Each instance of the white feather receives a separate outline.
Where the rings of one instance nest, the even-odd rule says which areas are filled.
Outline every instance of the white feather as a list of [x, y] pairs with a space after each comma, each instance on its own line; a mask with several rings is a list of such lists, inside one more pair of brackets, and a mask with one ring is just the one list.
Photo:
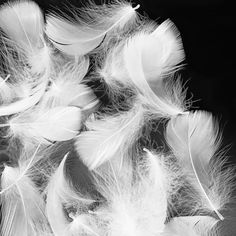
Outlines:
[[68, 236], [75, 235], [70, 232], [71, 225], [74, 223], [69, 221], [68, 216], [66, 216], [63, 206], [67, 205], [68, 206], [75, 206], [79, 204], [88, 204], [93, 203], [93, 200], [89, 200], [88, 198], [83, 199], [70, 185], [70, 184], [65, 178], [65, 163], [68, 154], [66, 154], [59, 166], [51, 178], [47, 188], [47, 197], [46, 210], [49, 223], [55, 236]]
[[70, 63], [62, 67], [59, 72], [54, 75], [51, 79], [51, 83], [42, 99], [40, 103], [40, 109], [51, 108], [58, 106], [67, 106], [67, 105], [80, 107], [81, 108], [85, 107], [89, 104], [93, 103], [96, 99], [95, 95], [94, 95], [92, 90], [81, 82], [88, 70], [89, 64], [89, 59], [82, 58], [78, 66]]
[[138, 103], [130, 111], [122, 113], [118, 115], [110, 116], [105, 117], [101, 119], [92, 121], [87, 121], [86, 124], [89, 130], [81, 133], [76, 140], [75, 147], [81, 158], [86, 165], [91, 169], [95, 169], [103, 163], [116, 156], [122, 153], [127, 153], [128, 150], [138, 137], [144, 121], [144, 110]]
[[11, 118], [8, 123], [3, 126], [10, 126], [10, 131], [12, 135], [20, 137], [22, 141], [31, 142], [42, 142], [46, 144], [48, 143], [48, 140], [53, 141], [64, 141], [69, 140], [75, 137], [79, 132], [81, 125], [81, 112], [80, 108], [70, 106], [68, 107], [56, 107], [49, 110], [39, 112], [32, 110], [28, 112], [20, 114], [17, 116]]
[[185, 109], [184, 94], [179, 84], [174, 82], [166, 84], [163, 80], [165, 76], [174, 72], [178, 68], [176, 67], [184, 58], [184, 54], [180, 37], [172, 22], [168, 20], [161, 24], [154, 31], [152, 27], [148, 27], [127, 39], [126, 42], [121, 41], [121, 42], [110, 49], [107, 54], [105, 62], [99, 72], [103, 77], [114, 93], [119, 92], [119, 88], [117, 84], [122, 83], [126, 86], [134, 90], [142, 97], [143, 103], [147, 104], [152, 110], [152, 112], [162, 117], [169, 117], [184, 113]]
[[100, 45], [104, 38], [106, 34], [115, 29], [122, 30], [125, 24], [132, 21], [135, 17], [135, 11], [138, 7], [134, 8], [128, 3], [117, 2], [117, 4], [113, 4], [109, 5], [104, 4], [100, 6], [90, 3], [87, 7], [83, 9], [78, 12], [79, 18], [77, 15], [75, 20], [66, 20], [60, 17], [55, 15], [51, 15], [47, 16], [47, 20], [46, 33], [47, 35], [54, 45], [56, 47], [63, 52], [70, 55], [75, 56], [85, 55]]
[[[219, 148], [220, 140], [217, 127], [213, 122], [211, 115], [205, 112], [195, 112], [173, 118], [169, 121], [166, 132], [166, 138], [168, 143], [179, 160], [184, 171], [188, 177], [189, 180], [197, 190], [200, 197], [199, 201], [203, 207], [214, 211], [222, 221], [223, 217], [219, 212], [218, 209], [220, 209], [224, 203], [222, 201], [221, 194], [216, 197], [216, 195], [212, 195], [212, 187], [215, 179], [210, 174], [210, 167], [209, 162]], [[221, 184], [228, 184], [226, 182]], [[226, 193], [222, 193], [223, 196]], [[201, 207], [200, 205], [198, 211]]]
[[[38, 85], [33, 93], [28, 95], [28, 96], [15, 102], [13, 102], [7, 105], [1, 105], [0, 108], [0, 116], [5, 116], [14, 114], [25, 111], [26, 110], [34, 106], [40, 100], [44, 93], [46, 88], [47, 83], [44, 82], [44, 83]], [[13, 88], [12, 93], [15, 91]], [[12, 99], [11, 97], [10, 101]]]
[[31, 67], [31, 71], [34, 73], [41, 73], [47, 69], [50, 65], [50, 51], [47, 46], [43, 38], [44, 28], [44, 22], [43, 15], [39, 7], [36, 3], [28, 1], [18, 1], [20, 2], [8, 3], [2, 6], [0, 10], [0, 26], [9, 38], [9, 40], [7, 40], [8, 44], [12, 46], [14, 50], [20, 53], [20, 58], [23, 58], [24, 54], [26, 57], [26, 62], [24, 63], [29, 63]]
[[50, 235], [50, 230], [44, 212], [44, 202], [41, 195], [38, 191], [35, 185], [31, 179], [33, 174], [30, 170], [36, 160], [36, 155], [38, 151], [40, 144], [31, 158], [29, 159], [20, 158], [19, 163], [19, 167], [15, 167], [5, 166], [1, 179], [1, 185], [2, 189], [0, 193], [1, 194], [2, 214], [1, 235], [6, 236], [15, 236], [20, 235], [25, 236], [29, 236]]
[[[72, 222], [76, 225], [77, 221], [79, 227], [74, 226], [73, 228], [81, 231], [74, 231], [74, 235], [80, 232], [86, 235], [129, 236], [158, 235], [162, 233], [165, 227], [164, 224], [167, 216], [166, 179], [167, 177], [160, 162], [159, 163], [158, 157], [149, 153], [145, 162], [141, 163], [137, 163], [137, 168], [135, 172], [131, 160], [125, 160], [121, 166], [120, 164], [116, 165], [113, 161], [107, 162], [102, 166], [94, 171], [94, 176], [96, 185], [99, 192], [106, 200], [101, 202], [94, 210], [83, 214], [77, 214], [74, 218], [77, 220]], [[80, 226], [80, 222], [84, 223]]]
[[215, 228], [217, 221], [217, 220], [209, 216], [188, 216], [184, 217], [176, 217], [166, 224], [165, 231], [163, 235], [164, 236], [206, 236], [213, 235], [213, 232], [215, 232]]

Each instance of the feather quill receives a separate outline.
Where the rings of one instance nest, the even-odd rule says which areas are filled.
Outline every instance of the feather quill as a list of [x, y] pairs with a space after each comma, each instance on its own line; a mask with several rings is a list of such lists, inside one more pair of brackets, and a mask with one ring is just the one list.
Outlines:
[[66, 20], [56, 15], [51, 15], [47, 16], [47, 20], [46, 33], [49, 38], [56, 48], [69, 55], [76, 56], [80, 56], [84, 55], [88, 53], [100, 45], [104, 38], [107, 33], [109, 33], [115, 29], [122, 30], [125, 24], [129, 24], [131, 22], [135, 19], [135, 11], [139, 6], [133, 8], [129, 3], [121, 2], [117, 2], [117, 4], [113, 4], [109, 5], [105, 4], [100, 6], [90, 3], [86, 8], [80, 10], [78, 14], [80, 17], [76, 16], [76, 20]]
[[189, 180], [197, 191], [200, 196], [201, 205], [215, 212], [222, 221], [224, 219], [219, 210], [224, 203], [222, 199], [225, 193], [221, 193], [219, 196], [212, 194], [212, 187], [214, 180], [210, 174], [210, 167], [209, 163], [212, 158], [218, 149], [220, 144], [220, 138], [217, 128], [213, 122], [211, 115], [205, 112], [201, 112], [197, 112], [191, 113], [173, 118], [168, 122], [166, 133], [166, 138], [168, 143], [180, 162], [183, 169]]

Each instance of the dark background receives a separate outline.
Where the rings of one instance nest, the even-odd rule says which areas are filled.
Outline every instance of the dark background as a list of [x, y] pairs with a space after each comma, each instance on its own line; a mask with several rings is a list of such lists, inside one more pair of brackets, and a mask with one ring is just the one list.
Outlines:
[[[186, 54], [186, 65], [182, 71], [182, 78], [188, 88], [188, 98], [193, 97], [193, 105], [194, 109], [200, 109], [210, 111], [220, 122], [221, 129], [223, 129], [223, 146], [226, 146], [228, 150], [227, 154], [230, 163], [236, 163], [236, 104], [235, 73], [236, 65], [235, 60], [236, 26], [236, 18], [233, 6], [230, 2], [219, 0], [138, 0], [133, 1], [134, 6], [139, 3], [141, 6], [138, 10], [139, 13], [148, 15], [152, 19], [160, 23], [165, 19], [170, 18], [175, 23], [181, 34]], [[53, 10], [57, 7], [66, 12], [69, 4], [79, 7], [82, 5], [81, 1], [71, 0], [66, 1], [62, 0], [39, 0], [35, 1], [46, 11]], [[222, 225], [223, 231], [223, 235], [232, 236], [236, 235], [236, 209], [232, 204], [232, 211]], [[103, 1], [96, 0], [97, 4]]]

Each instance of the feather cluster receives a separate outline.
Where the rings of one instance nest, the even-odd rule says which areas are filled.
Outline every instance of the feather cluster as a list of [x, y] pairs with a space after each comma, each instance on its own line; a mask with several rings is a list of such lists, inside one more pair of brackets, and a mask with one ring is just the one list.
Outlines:
[[[184, 52], [179, 31], [169, 19], [159, 25], [138, 15], [136, 11], [139, 7], [120, 0], [98, 6], [91, 2], [68, 16], [49, 13], [45, 16], [37, 4], [30, 1], [22, 0], [0, 6], [1, 51], [0, 78], [0, 119], [1, 141], [4, 145], [2, 153], [10, 158], [8, 162], [1, 164], [0, 196], [1, 214], [0, 232], [4, 236], [190, 236], [217, 235], [217, 223], [224, 220], [224, 209], [230, 201], [233, 184], [233, 170], [225, 167], [220, 149], [221, 137], [217, 123], [209, 112], [201, 111], [193, 111], [185, 97], [185, 90], [176, 75], [181, 68], [184, 57]], [[161, 142], [167, 144], [165, 148], [157, 143]]]

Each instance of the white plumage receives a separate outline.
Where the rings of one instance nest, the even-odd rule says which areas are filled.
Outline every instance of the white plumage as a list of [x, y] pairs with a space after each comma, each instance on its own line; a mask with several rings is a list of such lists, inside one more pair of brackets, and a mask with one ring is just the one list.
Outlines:
[[[200, 111], [188, 111], [184, 88], [174, 73], [179, 70], [184, 59], [184, 51], [179, 32], [171, 21], [167, 20], [159, 25], [141, 17], [136, 12], [140, 5], [134, 7], [123, 1], [114, 1], [108, 4], [97, 5], [91, 2], [77, 11], [72, 12], [73, 19], [68, 16], [48, 13], [45, 23], [43, 13], [36, 3], [24, 0], [5, 4], [0, 9], [1, 46], [0, 93], [1, 142], [8, 143], [4, 151], [10, 156], [10, 162], [2, 165], [0, 198], [1, 210], [1, 235], [6, 236], [183, 236], [217, 236], [217, 223], [225, 218], [224, 211], [230, 200], [234, 177], [233, 169], [226, 168], [219, 151], [221, 138], [217, 125], [209, 113]], [[170, 148], [169, 152], [159, 144], [166, 141]]]

